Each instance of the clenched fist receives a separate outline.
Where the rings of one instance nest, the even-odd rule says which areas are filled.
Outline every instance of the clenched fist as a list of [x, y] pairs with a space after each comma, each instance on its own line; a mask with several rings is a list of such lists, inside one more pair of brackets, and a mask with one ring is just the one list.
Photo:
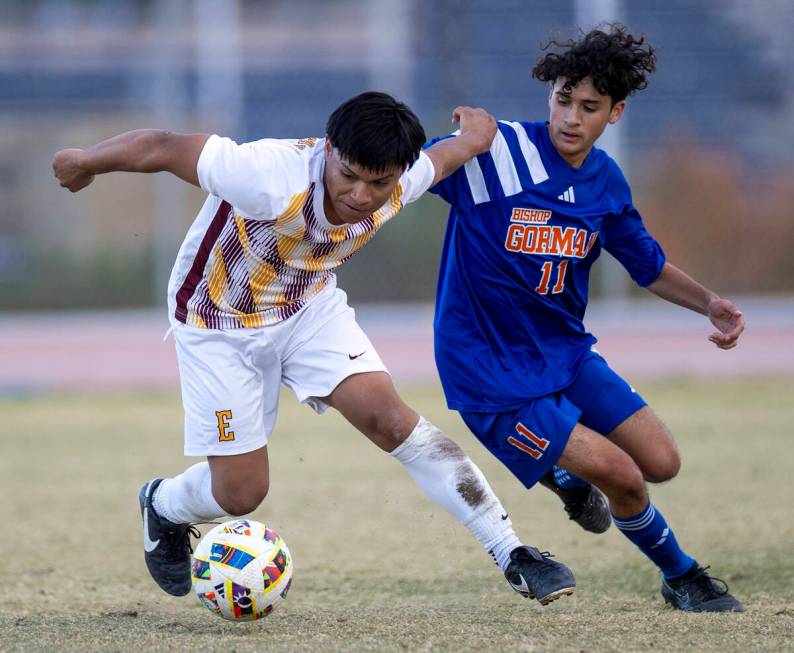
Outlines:
[[72, 148], [62, 150], [56, 153], [53, 160], [52, 166], [55, 176], [62, 187], [66, 188], [72, 192], [76, 192], [88, 186], [94, 180], [94, 175], [88, 172], [82, 167], [81, 162], [83, 151], [82, 149]]
[[466, 106], [459, 106], [454, 109], [452, 118], [454, 123], [459, 123], [461, 136], [465, 135], [477, 143], [477, 154], [488, 151], [496, 134], [497, 128], [497, 124], [495, 118], [482, 108], [473, 108]]

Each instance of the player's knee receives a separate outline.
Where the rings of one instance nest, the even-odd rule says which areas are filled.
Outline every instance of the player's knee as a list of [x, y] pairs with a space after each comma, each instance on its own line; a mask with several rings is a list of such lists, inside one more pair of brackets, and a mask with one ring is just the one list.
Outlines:
[[378, 411], [373, 424], [373, 429], [384, 449], [388, 451], [392, 451], [405, 441], [411, 432], [411, 427], [407, 426], [412, 420], [406, 415], [406, 411], [403, 405], [384, 407], [384, 409]]
[[624, 496], [639, 504], [646, 504], [648, 497], [647, 488], [641, 470], [637, 467], [635, 467], [627, 480], [624, 492]]
[[610, 479], [611, 493], [615, 493], [610, 498], [619, 499], [621, 503], [644, 504], [647, 498], [647, 492], [644, 478], [642, 472], [637, 465], [627, 461], [618, 468], [614, 469]]
[[267, 479], [262, 479], [257, 482], [253, 482], [227, 489], [220, 498], [216, 498], [219, 504], [229, 515], [236, 516], [241, 516], [254, 511], [262, 502], [266, 497], [269, 490], [269, 483]]
[[384, 425], [384, 427], [379, 429], [379, 433], [382, 440], [381, 441], [385, 443], [384, 448], [388, 451], [392, 451], [402, 444], [410, 434], [410, 432], [400, 429], [397, 424], [393, 424]]
[[681, 459], [677, 450], [673, 448], [667, 451], [662, 455], [655, 456], [653, 463], [648, 469], [644, 470], [646, 480], [652, 483], [661, 483], [673, 479], [679, 472], [681, 465]]

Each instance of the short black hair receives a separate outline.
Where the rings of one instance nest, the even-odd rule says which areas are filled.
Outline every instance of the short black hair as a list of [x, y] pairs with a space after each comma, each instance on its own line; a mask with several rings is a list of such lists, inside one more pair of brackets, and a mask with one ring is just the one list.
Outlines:
[[385, 93], [370, 91], [356, 96], [346, 101], [333, 112], [327, 121], [326, 134], [331, 143], [346, 160], [373, 172], [382, 172], [391, 167], [407, 168], [417, 160], [426, 138], [424, 130], [418, 118], [408, 106]]
[[583, 37], [578, 40], [574, 39], [561, 43], [553, 38], [543, 47], [543, 51], [552, 46], [564, 49], [559, 53], [550, 52], [537, 62], [531, 75], [538, 80], [554, 83], [559, 78], [565, 78], [564, 91], [568, 92], [583, 79], [590, 77], [597, 92], [611, 97], [613, 103], [621, 101], [638, 90], [644, 89], [647, 85], [647, 76], [656, 70], [655, 48], [645, 43], [645, 36], [641, 35], [637, 38], [628, 32], [626, 27], [619, 23], [610, 23], [605, 26], [609, 31], [596, 28], [586, 34], [580, 31]]

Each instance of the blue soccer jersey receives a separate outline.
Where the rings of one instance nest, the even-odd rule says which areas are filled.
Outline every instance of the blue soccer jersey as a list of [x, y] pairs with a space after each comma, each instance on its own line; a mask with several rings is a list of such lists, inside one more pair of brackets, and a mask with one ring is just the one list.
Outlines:
[[557, 154], [544, 123], [500, 122], [491, 150], [471, 160], [455, 173], [431, 189], [451, 205], [441, 259], [434, 324], [436, 360], [449, 408], [465, 411], [497, 412], [519, 407], [530, 399], [558, 391], [570, 385], [595, 338], [585, 330], [582, 322], [587, 303], [590, 268], [603, 247], [617, 258], [639, 285], [645, 286], [657, 279], [666, 258], [657, 242], [650, 236], [632, 202], [630, 189], [617, 164], [604, 152], [594, 147], [579, 170], [570, 166]]

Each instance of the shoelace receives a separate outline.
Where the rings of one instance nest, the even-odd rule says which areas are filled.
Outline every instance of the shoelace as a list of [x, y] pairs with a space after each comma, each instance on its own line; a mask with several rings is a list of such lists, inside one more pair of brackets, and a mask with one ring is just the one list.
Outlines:
[[708, 596], [723, 596], [728, 593], [728, 584], [722, 579], [710, 576], [707, 572], [710, 566], [707, 566], [703, 568], [699, 568], [695, 575], [692, 578], [684, 580], [683, 585], [694, 585], [702, 591]]
[[533, 558], [535, 562], [541, 563], [540, 567], [536, 568], [536, 572], [539, 577], [545, 578], [549, 576], [553, 576], [558, 573], [557, 564], [550, 565], [542, 564], [551, 558], [556, 557], [548, 551], [538, 551], [543, 561], [539, 561]]
[[[541, 559], [539, 560], [527, 552], [527, 557], [533, 562], [539, 563], [543, 563], [550, 559], [556, 556], [548, 551], [538, 551], [539, 556], [540, 555]], [[549, 571], [553, 566], [548, 567]], [[545, 566], [540, 568], [545, 570]]]
[[[196, 527], [197, 524], [210, 523], [216, 522], [198, 522], [189, 524], [187, 528], [180, 538], [171, 546], [166, 550], [171, 552], [166, 556], [170, 559], [179, 560], [184, 555], [183, 551], [186, 549], [191, 555], [194, 551], [190, 536], [198, 540], [201, 536], [201, 532]], [[177, 531], [171, 530], [168, 537], [173, 538]]]
[[201, 536], [201, 532], [197, 529], [195, 524], [190, 524], [186, 532], [186, 536], [185, 538], [187, 542], [187, 547], [191, 555], [194, 551], [192, 543], [190, 536], [192, 536], [196, 539], [199, 539]]
[[[526, 547], [536, 550], [540, 556], [544, 559], [551, 558], [555, 555], [547, 551], [541, 551], [532, 547]], [[522, 553], [528, 558], [536, 562], [542, 562], [539, 560], [533, 555], [529, 552], [522, 548]]]
[[198, 522], [194, 522], [190, 523], [186, 532], [186, 539], [189, 552], [192, 554], [194, 551], [189, 535], [198, 540], [201, 538], [201, 533], [196, 526], [201, 525], [217, 525], [221, 523], [216, 521], [202, 521]]

